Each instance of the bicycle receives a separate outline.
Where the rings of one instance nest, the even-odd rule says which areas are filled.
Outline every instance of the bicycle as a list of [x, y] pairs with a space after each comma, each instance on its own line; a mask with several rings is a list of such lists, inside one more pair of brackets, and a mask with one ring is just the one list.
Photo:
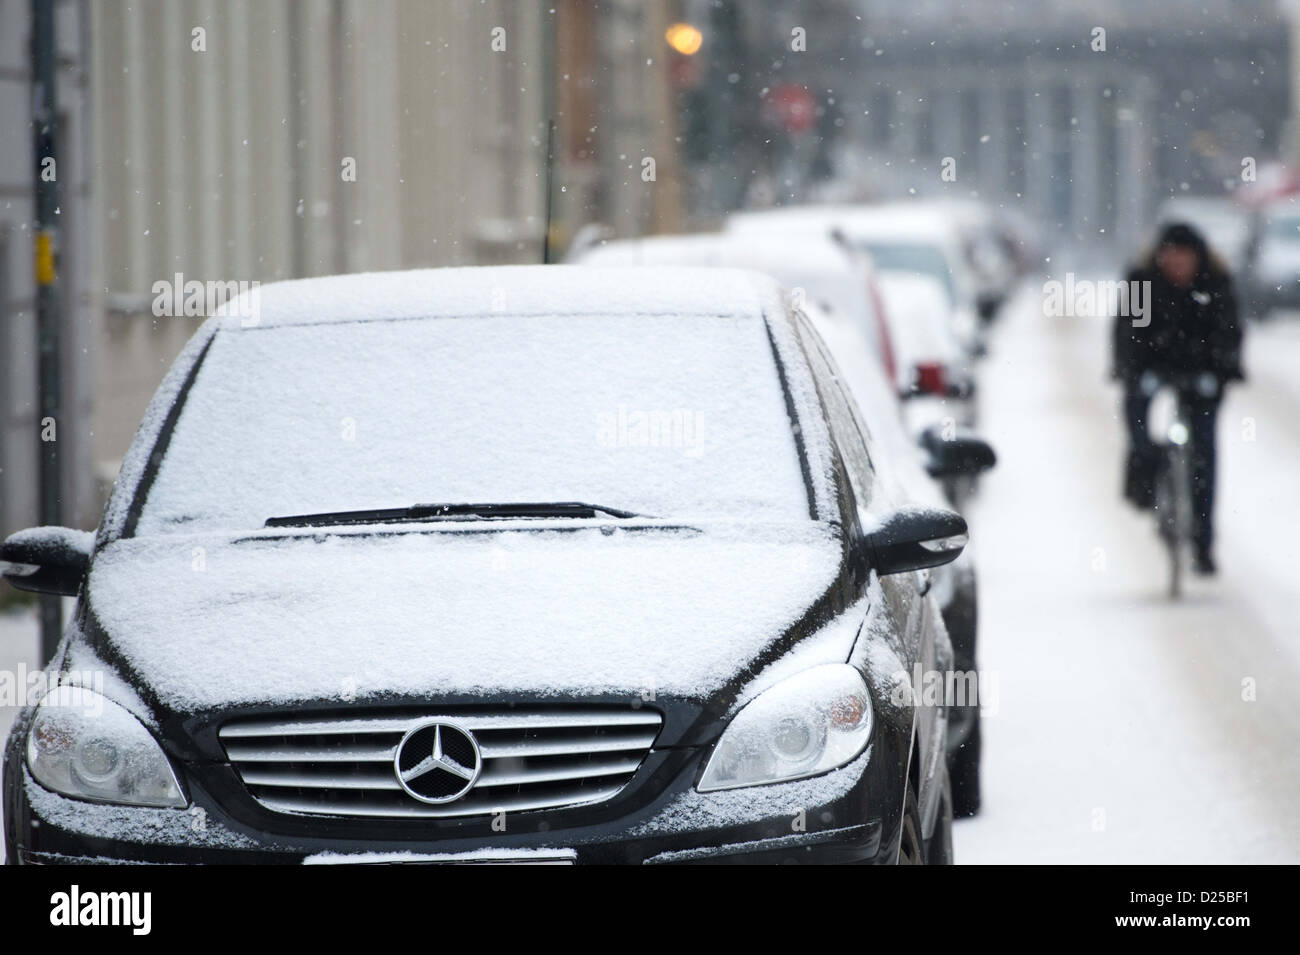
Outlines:
[[1219, 386], [1212, 376], [1203, 375], [1152, 377], [1141, 384], [1151, 398], [1147, 419], [1148, 433], [1158, 453], [1154, 487], [1154, 509], [1158, 533], [1169, 556], [1169, 596], [1177, 600], [1182, 593], [1186, 564], [1193, 542], [1193, 506], [1191, 498], [1191, 413], [1187, 400], [1193, 393], [1212, 398]]

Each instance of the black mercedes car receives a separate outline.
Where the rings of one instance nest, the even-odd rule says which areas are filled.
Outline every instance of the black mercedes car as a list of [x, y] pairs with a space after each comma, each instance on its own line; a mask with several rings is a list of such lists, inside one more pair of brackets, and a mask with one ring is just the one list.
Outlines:
[[179, 358], [149, 407], [95, 535], [43, 527], [13, 534], [0, 549], [6, 580], [24, 589], [77, 596], [77, 608], [51, 665], [60, 683], [18, 718], [5, 749], [5, 854], [9, 862], [896, 862], [950, 862], [951, 798], [944, 759], [948, 709], [913, 692], [917, 675], [951, 671], [953, 654], [925, 569], [954, 560], [965, 543], [966, 523], [954, 512], [877, 493], [876, 448], [824, 345], [771, 279], [743, 271], [543, 267], [432, 270], [316, 279], [265, 286], [206, 323]]

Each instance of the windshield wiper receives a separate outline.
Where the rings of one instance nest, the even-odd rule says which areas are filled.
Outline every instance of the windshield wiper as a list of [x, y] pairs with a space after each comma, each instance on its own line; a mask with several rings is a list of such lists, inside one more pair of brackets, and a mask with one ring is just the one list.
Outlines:
[[438, 504], [419, 504], [401, 508], [367, 509], [275, 517], [266, 519], [264, 527], [301, 527], [450, 520], [531, 518], [592, 518], [603, 516], [625, 519], [641, 516], [631, 512], [598, 505], [575, 502], [554, 502], [548, 503]]

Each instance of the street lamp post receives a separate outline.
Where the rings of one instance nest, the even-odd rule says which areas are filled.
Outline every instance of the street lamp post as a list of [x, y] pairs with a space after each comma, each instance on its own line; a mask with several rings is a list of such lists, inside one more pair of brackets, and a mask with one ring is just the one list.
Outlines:
[[[57, 437], [60, 424], [60, 321], [57, 262], [59, 206], [57, 156], [58, 121], [56, 84], [55, 0], [32, 0], [32, 33], [31, 37], [35, 209], [35, 267], [37, 320], [39, 412], [37, 428], [40, 505], [40, 522], [50, 527], [62, 524], [61, 476]], [[46, 663], [52, 658], [62, 630], [60, 596], [42, 594], [40, 608], [42, 658]]]

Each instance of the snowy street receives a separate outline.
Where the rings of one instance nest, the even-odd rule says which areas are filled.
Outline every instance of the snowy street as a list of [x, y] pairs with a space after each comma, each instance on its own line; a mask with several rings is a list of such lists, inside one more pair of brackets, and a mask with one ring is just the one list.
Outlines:
[[1109, 320], [1043, 317], [1041, 285], [1029, 285], [1006, 309], [981, 374], [982, 431], [998, 449], [999, 465], [984, 481], [971, 520], [981, 580], [980, 667], [998, 678], [997, 713], [984, 718], [983, 812], [955, 826], [957, 862], [1256, 863], [1300, 862], [1300, 821], [1293, 810], [1300, 793], [1300, 636], [1293, 616], [1300, 588], [1296, 474], [1300, 468], [1300, 324], [1290, 317], [1247, 327], [1246, 384], [1231, 391], [1220, 415], [1219, 577], [1195, 581], [1179, 605], [1164, 596], [1166, 562], [1151, 520], [1120, 499], [1121, 434], [1116, 386], [1106, 380]]

